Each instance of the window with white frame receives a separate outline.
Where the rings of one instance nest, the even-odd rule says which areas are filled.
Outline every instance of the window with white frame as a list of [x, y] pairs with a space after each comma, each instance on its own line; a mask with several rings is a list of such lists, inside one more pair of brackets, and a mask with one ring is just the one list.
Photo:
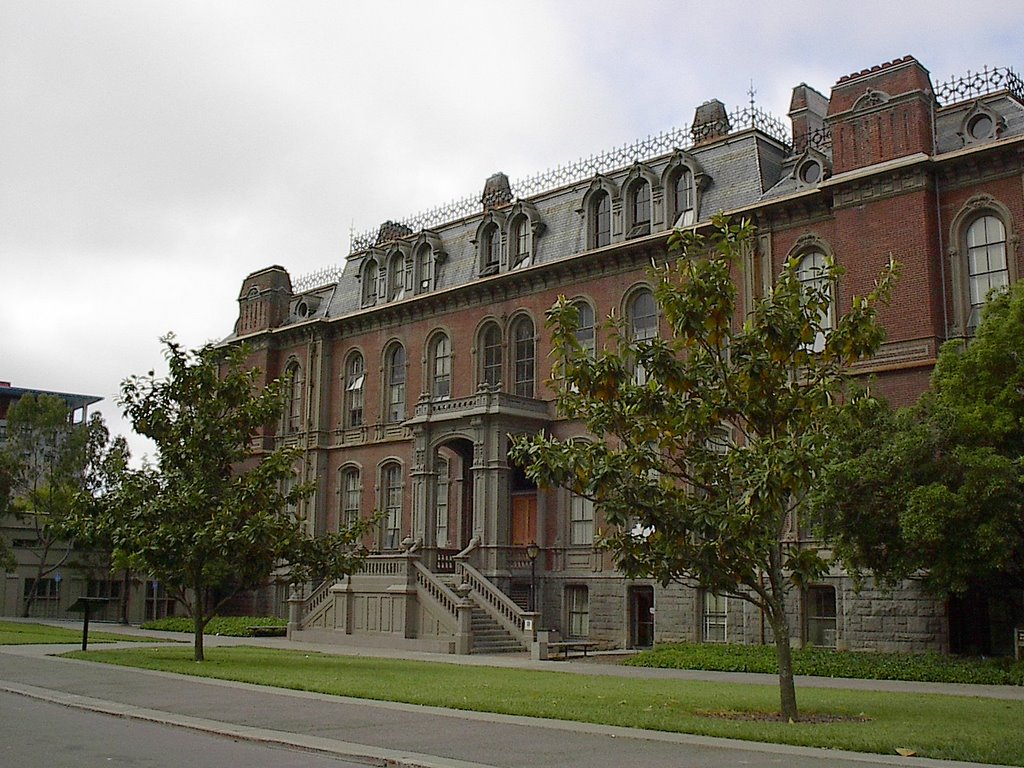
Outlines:
[[365, 369], [364, 360], [361, 354], [354, 351], [349, 357], [346, 366], [345, 395], [345, 427], [350, 428], [360, 427], [363, 423], [364, 409], [364, 397]]
[[406, 288], [406, 265], [405, 256], [401, 253], [395, 253], [388, 263], [388, 274], [387, 278], [388, 284], [387, 295], [388, 301], [394, 301], [404, 297]]
[[589, 357], [594, 357], [596, 350], [595, 317], [593, 307], [586, 301], [581, 300], [574, 303], [577, 314], [577, 324], [575, 336], [581, 347]]
[[512, 269], [527, 267], [532, 263], [532, 234], [530, 221], [524, 214], [516, 219], [512, 228], [511, 241], [513, 250]]
[[608, 193], [600, 190], [592, 199], [589, 212], [590, 216], [591, 238], [593, 247], [597, 248], [609, 245], [611, 241], [611, 199]]
[[727, 610], [728, 606], [727, 597], [706, 590], [704, 594], [703, 607], [703, 641], [708, 642], [715, 642], [722, 643], [727, 642]]
[[387, 423], [397, 423], [403, 421], [406, 416], [406, 357], [404, 347], [398, 343], [393, 343], [386, 356], [387, 398]]
[[1009, 283], [1009, 274], [1006, 256], [1006, 229], [1001, 219], [991, 214], [986, 214], [975, 219], [966, 229], [966, 255], [969, 297], [969, 310], [967, 324], [967, 332], [972, 335], [980, 324], [982, 308], [991, 292], [1005, 289]]
[[481, 246], [481, 260], [480, 275], [487, 275], [492, 274], [498, 271], [501, 260], [501, 232], [499, 228], [496, 224], [492, 224], [484, 230]]
[[362, 306], [371, 306], [377, 303], [378, 292], [378, 282], [380, 269], [378, 263], [375, 259], [371, 258], [364, 263], [361, 277], [362, 287]]
[[491, 386], [498, 386], [502, 380], [502, 367], [503, 363], [501, 330], [496, 323], [488, 323], [482, 330], [480, 347], [481, 381]]
[[584, 638], [589, 636], [589, 602], [588, 587], [580, 585], [571, 585], [566, 587], [565, 594], [568, 624], [568, 637]]
[[535, 353], [534, 326], [532, 320], [526, 316], [520, 316], [514, 323], [512, 331], [513, 361], [513, 374], [514, 394], [524, 397], [533, 397], [535, 389]]
[[294, 361], [288, 366], [287, 373], [289, 380], [289, 396], [287, 425], [287, 431], [292, 433], [301, 431], [303, 424], [303, 400], [304, 382], [302, 368], [298, 361]]
[[350, 467], [343, 470], [341, 485], [341, 505], [339, 523], [342, 527], [349, 525], [359, 520], [361, 512], [361, 505], [362, 489], [360, 472], [358, 468]]
[[570, 545], [577, 546], [592, 546], [594, 541], [594, 503], [591, 499], [575, 493], [570, 494]]
[[431, 382], [431, 395], [433, 399], [438, 400], [448, 399], [451, 395], [451, 345], [449, 337], [444, 333], [437, 333], [431, 341], [429, 349], [429, 359]]
[[436, 462], [435, 519], [435, 535], [437, 547], [448, 547], [449, 500], [450, 486], [450, 465], [448, 459], [438, 456]]
[[399, 548], [401, 540], [402, 507], [403, 487], [401, 466], [396, 463], [390, 463], [383, 466], [381, 478], [384, 512], [384, 535], [383, 548], [387, 550], [395, 550]]
[[[634, 345], [649, 341], [655, 338], [658, 332], [658, 326], [656, 305], [653, 294], [649, 289], [644, 288], [635, 292], [630, 298], [627, 309], [630, 336]], [[647, 371], [640, 365], [636, 365], [634, 372], [634, 382], [641, 385], [647, 382]]]
[[802, 255], [798, 263], [797, 272], [797, 277], [806, 293], [822, 293], [828, 305], [820, 311], [818, 318], [820, 329], [816, 335], [811, 351], [818, 352], [824, 349], [827, 334], [832, 327], [833, 286], [829, 277], [828, 261], [824, 253], [819, 250], [812, 250]]
[[415, 260], [418, 290], [420, 293], [430, 291], [432, 287], [432, 258], [431, 247], [427, 244], [423, 244], [417, 251]]
[[695, 220], [695, 195], [693, 174], [689, 168], [681, 167], [674, 177], [672, 186], [674, 211], [674, 226], [687, 226], [693, 224]]

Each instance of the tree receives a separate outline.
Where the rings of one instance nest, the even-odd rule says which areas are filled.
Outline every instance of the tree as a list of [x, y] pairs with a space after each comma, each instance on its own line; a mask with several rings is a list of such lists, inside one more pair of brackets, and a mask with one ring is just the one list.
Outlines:
[[1024, 589], [1024, 309], [1024, 284], [1019, 282], [987, 303], [976, 337], [968, 343], [953, 339], [943, 345], [927, 392], [912, 406], [894, 411], [881, 399], [864, 397], [844, 410], [836, 426], [841, 451], [825, 469], [813, 504], [819, 527], [834, 538], [835, 554], [853, 573], [872, 571], [885, 585], [915, 577], [934, 595], [1005, 595], [1011, 590]]
[[[3, 516], [13, 513], [12, 494], [15, 479], [18, 469], [18, 462], [6, 451], [0, 449], [0, 520]], [[0, 536], [0, 573], [5, 573], [13, 570], [16, 566], [16, 560], [9, 543], [5, 537]]]
[[152, 372], [123, 381], [120, 402], [136, 431], [153, 439], [159, 452], [156, 464], [128, 472], [119, 488], [79, 519], [80, 529], [111, 543], [116, 564], [154, 577], [193, 619], [195, 660], [204, 660], [203, 635], [206, 624], [236, 593], [266, 585], [275, 573], [301, 582], [314, 573], [323, 577], [351, 572], [364, 554], [358, 542], [374, 520], [361, 520], [335, 534], [314, 538], [306, 534], [298, 506], [312, 489], [293, 483], [300, 449], [283, 447], [264, 452], [259, 448], [261, 428], [278, 420], [284, 408], [287, 381], [276, 380], [264, 387], [257, 386], [259, 371], [246, 367], [246, 349], [237, 346], [223, 350], [208, 346], [189, 352], [169, 337], [163, 340], [169, 367], [167, 378], [159, 378]]
[[592, 442], [558, 440], [542, 434], [516, 440], [511, 456], [541, 485], [565, 487], [596, 502], [610, 527], [603, 541], [628, 577], [656, 577], [663, 585], [673, 581], [749, 602], [761, 610], [771, 627], [778, 656], [781, 714], [794, 720], [798, 715], [792, 669], [787, 594], [791, 586], [819, 576], [825, 565], [814, 549], [801, 550], [784, 542], [788, 522], [802, 505], [816, 474], [828, 458], [829, 438], [823, 426], [842, 393], [849, 365], [875, 351], [882, 339], [875, 308], [890, 295], [895, 269], [890, 265], [868, 297], [854, 299], [851, 309], [828, 329], [832, 285], [840, 270], [828, 262], [814, 281], [801, 283], [797, 260], [788, 261], [774, 288], [756, 302], [741, 326], [737, 319], [737, 290], [732, 276], [754, 244], [752, 226], [717, 217], [708, 236], [674, 233], [668, 241], [675, 263], [651, 269], [669, 338], [633, 341], [625, 322], [610, 319], [611, 347], [591, 358], [575, 338], [576, 312], [563, 297], [547, 314], [556, 359], [553, 377], [559, 413], [605, 439]]
[[99, 480], [97, 473], [110, 447], [108, 431], [100, 414], [95, 414], [85, 423], [71, 423], [68, 405], [61, 397], [45, 394], [37, 396], [28, 394], [12, 405], [7, 414], [7, 440], [0, 458], [0, 474], [7, 476], [0, 485], [8, 485], [14, 513], [29, 526], [34, 538], [34, 546], [28, 549], [36, 559], [36, 572], [25, 597], [22, 612], [27, 617], [37, 597], [39, 584], [67, 562], [72, 553], [74, 544], [68, 525], [80, 494], [90, 494]]

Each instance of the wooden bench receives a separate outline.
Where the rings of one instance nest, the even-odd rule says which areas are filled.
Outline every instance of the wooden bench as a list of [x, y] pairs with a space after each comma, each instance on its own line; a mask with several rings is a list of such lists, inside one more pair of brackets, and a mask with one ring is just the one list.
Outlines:
[[257, 626], [252, 626], [246, 627], [252, 637], [283, 637], [287, 636], [287, 626], [261, 625]]
[[562, 659], [568, 659], [570, 651], [581, 651], [584, 658], [587, 657], [588, 651], [597, 647], [597, 643], [593, 641], [581, 640], [563, 640], [565, 641], [549, 642], [547, 644], [548, 649], [562, 650]]

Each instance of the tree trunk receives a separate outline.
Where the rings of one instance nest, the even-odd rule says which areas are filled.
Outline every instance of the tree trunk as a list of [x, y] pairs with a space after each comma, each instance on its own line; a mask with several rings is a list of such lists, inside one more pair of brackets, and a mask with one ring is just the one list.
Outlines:
[[30, 615], [30, 611], [33, 604], [36, 599], [39, 581], [39, 578], [34, 578], [31, 589], [29, 593], [25, 598], [22, 614], [22, 618], [28, 618]]
[[789, 631], [789, 623], [782, 597], [777, 597], [769, 612], [769, 622], [772, 627], [776, 649], [779, 672], [779, 685], [781, 714], [788, 720], [795, 722], [798, 718], [798, 713], [795, 689]]
[[202, 608], [197, 606], [193, 615], [194, 627], [194, 661], [201, 662], [205, 660], [204, 651], [204, 635], [205, 623], [203, 619], [203, 615]]

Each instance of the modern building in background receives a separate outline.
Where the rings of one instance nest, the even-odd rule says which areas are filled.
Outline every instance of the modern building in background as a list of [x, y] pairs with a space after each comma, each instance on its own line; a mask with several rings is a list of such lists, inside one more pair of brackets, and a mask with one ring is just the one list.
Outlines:
[[[17, 562], [14, 570], [3, 574], [3, 585], [0, 594], [0, 615], [21, 616], [37, 579], [36, 593], [29, 609], [29, 616], [44, 618], [76, 618], [80, 616], [67, 610], [82, 596], [108, 598], [110, 603], [94, 609], [92, 617], [101, 620], [118, 620], [124, 617], [134, 622], [173, 614], [173, 605], [158, 584], [120, 572], [111, 572], [109, 559], [106, 553], [74, 547], [72, 542], [62, 541], [47, 543], [39, 540], [32, 510], [26, 510], [24, 515], [0, 515], [0, 535], [6, 539]], [[103, 399], [95, 396], [12, 386], [10, 382], [0, 381], [0, 446], [6, 442], [8, 410], [24, 396], [50, 396], [66, 402], [70, 424], [84, 426], [89, 417], [89, 408]]]
[[[634, 339], [650, 338], [663, 330], [645, 269], [662, 257], [672, 228], [703, 228], [717, 212], [754, 220], [758, 243], [741, 270], [741, 312], [767, 290], [786, 259], [797, 258], [809, 280], [828, 256], [846, 271], [831, 289], [836, 313], [867, 292], [890, 257], [904, 265], [894, 302], [881, 313], [888, 341], [859, 371], [896, 405], [909, 404], [925, 389], [940, 346], [947, 339], [971, 337], [987, 292], [1016, 280], [1022, 265], [1019, 234], [1024, 220], [1024, 86], [1013, 70], [992, 68], [936, 85], [920, 62], [907, 57], [840, 78], [827, 96], [802, 83], [793, 89], [788, 126], [752, 106], [731, 112], [717, 99], [696, 107], [693, 124], [514, 183], [499, 172], [486, 180], [482, 193], [356, 237], [343, 264], [294, 281], [282, 266], [270, 266], [243, 279], [235, 330], [225, 343], [248, 343], [252, 362], [268, 377], [291, 375], [292, 393], [284, 421], [264, 436], [267, 446], [286, 442], [304, 449], [299, 475], [317, 488], [305, 507], [310, 534], [331, 530], [355, 516], [383, 515], [371, 556], [357, 575], [292, 597], [292, 634], [457, 651], [522, 647], [537, 627], [615, 647], [645, 646], [663, 640], [757, 643], [767, 640], [767, 624], [752, 605], [696, 590], [625, 578], [594, 544], [603, 526], [600, 509], [565, 491], [538, 490], [508, 458], [511, 436], [545, 430], [563, 438], [601, 439], [558, 417], [546, 380], [551, 346], [543, 327], [545, 311], [563, 294], [579, 307], [581, 344], [597, 350], [610, 341], [602, 321], [612, 313], [624, 318]], [[887, 594], [867, 586], [858, 593], [843, 572], [836, 571], [794, 595], [798, 642], [849, 649], [999, 651], [1010, 636], [988, 604], [926, 597], [912, 581]], [[786, 534], [795, 545], [813, 542], [797, 520]]]

